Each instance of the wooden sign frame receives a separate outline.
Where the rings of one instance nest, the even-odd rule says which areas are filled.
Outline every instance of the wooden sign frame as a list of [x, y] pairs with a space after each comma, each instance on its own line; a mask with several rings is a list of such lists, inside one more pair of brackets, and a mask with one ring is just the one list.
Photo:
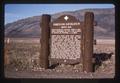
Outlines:
[[[91, 12], [86, 12], [84, 17], [85, 17], [83, 22], [81, 22], [82, 32], [83, 36], [82, 34], [82, 41], [81, 39], [82, 45], [81, 44], [82, 48], [82, 50], [81, 48], [82, 54], [81, 61], [83, 65], [83, 71], [89, 72], [93, 72], [93, 65], [92, 61], [93, 51], [93, 39], [94, 41], [93, 37], [94, 31], [93, 32], [94, 22], [94, 14]], [[41, 45], [40, 54], [40, 65], [41, 67], [46, 69], [49, 68], [49, 63], [50, 47], [50, 25], [51, 27], [50, 23], [51, 25], [50, 19], [51, 21], [51, 16], [49, 15], [42, 15], [42, 17], [41, 21], [42, 21], [40, 25], [41, 25], [41, 37], [40, 41]]]

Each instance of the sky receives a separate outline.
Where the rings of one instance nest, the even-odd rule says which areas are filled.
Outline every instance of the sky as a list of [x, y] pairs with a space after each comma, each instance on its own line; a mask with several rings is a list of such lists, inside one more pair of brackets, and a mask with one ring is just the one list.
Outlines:
[[114, 5], [112, 4], [5, 4], [5, 14], [4, 12], [5, 16], [4, 14], [5, 20], [5, 24], [9, 23], [22, 19], [29, 17], [36, 16], [44, 14], [53, 14], [64, 11], [72, 11], [84, 9], [97, 8], [114, 8]]

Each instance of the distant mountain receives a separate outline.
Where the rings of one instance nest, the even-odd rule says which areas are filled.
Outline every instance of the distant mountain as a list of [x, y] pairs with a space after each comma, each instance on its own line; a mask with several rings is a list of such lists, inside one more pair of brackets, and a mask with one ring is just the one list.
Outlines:
[[[115, 12], [113, 8], [107, 8], [105, 9], [87, 9], [72, 11], [67, 11], [58, 13], [51, 15], [52, 17], [52, 21], [59, 17], [60, 16], [64, 14], [67, 14], [75, 16], [75, 17], [81, 21], [85, 20], [84, 19], [84, 16], [85, 12], [89, 11], [94, 13], [95, 17], [95, 21], [97, 21], [97, 26], [94, 27], [94, 38], [114, 38], [115, 36]], [[41, 30], [40, 26], [40, 22], [41, 16], [33, 16], [35, 17], [31, 17], [24, 19], [19, 20], [15, 22], [6, 24], [5, 27], [5, 37], [40, 37], [40, 30]]]

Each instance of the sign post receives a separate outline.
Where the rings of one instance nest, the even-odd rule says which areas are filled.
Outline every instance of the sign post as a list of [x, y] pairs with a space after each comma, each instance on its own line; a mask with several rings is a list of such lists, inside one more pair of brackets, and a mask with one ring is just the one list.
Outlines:
[[49, 67], [49, 58], [48, 60], [49, 52], [49, 43], [50, 33], [50, 29], [49, 25], [51, 18], [51, 17], [52, 16], [48, 15], [44, 14], [46, 15], [42, 15], [41, 21], [42, 19], [41, 26], [41, 39], [40, 40], [41, 46], [40, 50], [41, 48], [40, 53], [40, 65], [41, 67], [46, 69], [47, 68]]
[[93, 72], [93, 65], [92, 61], [93, 53], [93, 39], [94, 41], [93, 37], [93, 33], [94, 19], [94, 14], [91, 12], [86, 12], [85, 14], [84, 27], [84, 34], [83, 34], [85, 38], [84, 40], [84, 44], [85, 48], [84, 49], [83, 62], [83, 71], [89, 72]]

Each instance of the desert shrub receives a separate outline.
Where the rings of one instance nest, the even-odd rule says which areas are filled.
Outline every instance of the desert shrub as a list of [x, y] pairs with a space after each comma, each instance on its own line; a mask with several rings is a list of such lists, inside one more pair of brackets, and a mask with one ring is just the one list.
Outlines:
[[13, 43], [15, 44], [10, 44], [8, 51], [10, 52], [8, 54], [10, 58], [10, 65], [14, 67], [15, 68], [19, 69], [20, 70], [27, 69], [31, 69], [36, 66], [38, 66], [39, 53], [40, 47], [39, 49], [39, 44], [35, 44], [25, 43]]

